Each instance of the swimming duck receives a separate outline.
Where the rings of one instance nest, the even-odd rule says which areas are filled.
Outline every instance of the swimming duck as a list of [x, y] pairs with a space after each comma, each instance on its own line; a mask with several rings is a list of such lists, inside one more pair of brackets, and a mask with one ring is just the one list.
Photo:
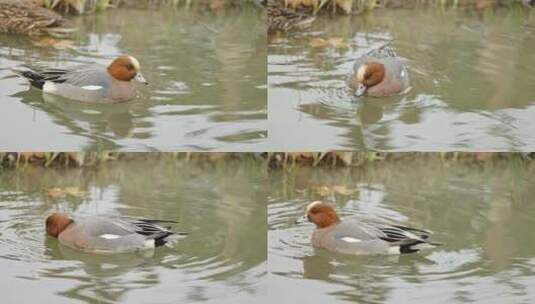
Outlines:
[[140, 72], [140, 65], [137, 59], [131, 56], [120, 56], [111, 62], [107, 67], [99, 64], [91, 64], [62, 69], [55, 68], [38, 70], [14, 71], [18, 74], [29, 80], [32, 86], [42, 90], [46, 93], [57, 95], [71, 99], [90, 102], [117, 102], [126, 101], [136, 96], [136, 88], [133, 82], [135, 81], [146, 84], [148, 83]]
[[430, 231], [417, 229], [398, 225], [391, 225], [384, 223], [369, 221], [341, 221], [332, 207], [324, 202], [317, 201], [309, 204], [306, 208], [306, 215], [309, 221], [315, 224], [316, 228], [312, 235], [311, 240], [313, 247], [322, 248], [335, 252], [346, 254], [358, 255], [365, 254], [403, 254], [414, 253], [426, 248], [433, 248], [441, 244], [429, 242]]
[[119, 217], [93, 216], [76, 218], [74, 219], [65, 214], [59, 213], [55, 213], [47, 217], [46, 222], [46, 231], [49, 236], [57, 238], [62, 245], [78, 250], [95, 253], [116, 253], [135, 252], [140, 250], [151, 249], [165, 245], [169, 236], [175, 234], [184, 234], [171, 231], [170, 228], [165, 228], [158, 225], [160, 223], [177, 223], [172, 221], [145, 219], [138, 219]]
[[352, 74], [349, 85], [354, 90], [354, 94], [359, 97], [365, 94], [374, 97], [383, 97], [406, 92], [410, 87], [410, 82], [408, 72], [401, 59], [398, 57], [393, 49], [387, 46], [382, 47], [371, 51], [357, 59], [354, 65]]
[[75, 31], [75, 29], [66, 27], [67, 20], [60, 15], [48, 9], [41, 7], [30, 1], [26, 0], [0, 0], [0, 32], [15, 34], [22, 34], [32, 36], [36, 36], [49, 35], [57, 37], [64, 37]]
[[311, 25], [311, 24], [315, 19], [315, 17], [311, 17], [288, 9], [279, 1], [273, 0], [263, 0], [262, 4], [266, 7], [267, 11], [268, 23], [268, 33], [284, 32], [290, 30], [294, 28], [305, 28]]

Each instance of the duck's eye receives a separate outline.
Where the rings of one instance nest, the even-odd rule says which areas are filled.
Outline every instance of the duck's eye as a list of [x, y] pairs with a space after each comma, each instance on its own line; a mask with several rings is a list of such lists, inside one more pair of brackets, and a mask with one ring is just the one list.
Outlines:
[[313, 214], [316, 214], [320, 211], [318, 210], [320, 209], [314, 208], [309, 211]]
[[129, 63], [127, 65], [126, 63], [126, 68], [129, 70], [134, 70], [134, 68], [133, 64]]

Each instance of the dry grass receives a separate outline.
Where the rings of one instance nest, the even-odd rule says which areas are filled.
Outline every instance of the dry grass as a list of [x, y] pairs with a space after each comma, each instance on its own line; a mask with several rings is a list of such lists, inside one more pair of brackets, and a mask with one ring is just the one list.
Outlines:
[[212, 10], [217, 10], [232, 6], [248, 5], [254, 2], [254, 0], [34, 0], [39, 4], [50, 9], [53, 9], [62, 13], [68, 13], [81, 14], [89, 12], [96, 12], [112, 8], [124, 6], [150, 6], [167, 5], [175, 7], [180, 6], [191, 8], [195, 8], [200, 7]]
[[260, 153], [206, 153], [174, 152], [170, 153], [148, 152], [139, 153], [135, 152], [129, 153], [104, 151], [102, 152], [0, 152], [0, 167], [11, 168], [18, 168], [30, 165], [36, 166], [53, 167], [89, 167], [108, 162], [115, 161], [131, 161], [155, 159], [178, 159], [188, 161], [198, 161], [212, 163], [223, 161], [229, 161], [253, 158], [254, 159], [263, 159]]
[[314, 152], [284, 153], [266, 153], [265, 156], [267, 160], [269, 168], [273, 169], [280, 168], [289, 168], [297, 166], [318, 167], [357, 167], [372, 163], [385, 162], [404, 161], [414, 159], [436, 159], [441, 161], [471, 163], [483, 163], [504, 160], [513, 160], [529, 161], [535, 157], [535, 153], [516, 153], [454, 152], [433, 153], [417, 152], [395, 153], [373, 152]]
[[519, 5], [523, 3], [529, 3], [529, 0], [267, 0], [270, 1], [275, 1], [280, 3], [291, 9], [304, 13], [316, 14], [320, 12], [332, 13], [353, 14], [371, 10], [382, 7], [412, 7], [428, 5], [432, 5], [446, 7], [473, 7], [477, 9], [484, 9], [490, 7]]
[[142, 153], [129, 153], [105, 151], [101, 152], [0, 152], [0, 167], [9, 168], [20, 168], [28, 165], [50, 167], [89, 167], [108, 162], [117, 161], [138, 161], [156, 159], [174, 159], [178, 160], [211, 163], [238, 161], [246, 159], [252, 159], [266, 161], [267, 167], [274, 169], [286, 169], [300, 166], [309, 167], [358, 167], [369, 164], [387, 162], [408, 161], [418, 159], [433, 159], [445, 162], [460, 162], [468, 164], [488, 163], [506, 160], [530, 161], [535, 157], [535, 153], [512, 153], [460, 152], [427, 153], [423, 152], [390, 153], [380, 152], [294, 152], [288, 153], [282, 152], [248, 153], [202, 153], [182, 152], [162, 153], [158, 152]]

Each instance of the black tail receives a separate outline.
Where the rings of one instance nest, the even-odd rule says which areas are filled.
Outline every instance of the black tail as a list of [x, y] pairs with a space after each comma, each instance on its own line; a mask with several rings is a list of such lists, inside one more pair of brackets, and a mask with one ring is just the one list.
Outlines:
[[415, 241], [409, 244], [401, 245], [400, 248], [400, 253], [403, 254], [407, 254], [414, 253], [426, 248], [431, 248], [435, 247], [440, 246], [443, 244], [441, 243], [431, 242], [416, 240]]
[[407, 254], [414, 253], [419, 251], [419, 249], [412, 248], [412, 246], [423, 243], [425, 242], [420, 241], [416, 241], [413, 243], [400, 246], [400, 253], [403, 254]]
[[23, 71], [18, 74], [29, 80], [31, 85], [37, 88], [42, 90], [45, 82], [44, 77], [32, 71]]
[[142, 218], [140, 219], [135, 219], [138, 221], [148, 223], [179, 223], [178, 221], [167, 220], [163, 220], [147, 219]]
[[170, 231], [165, 231], [160, 233], [159, 233], [152, 236], [154, 238], [155, 242], [155, 247], [159, 247], [164, 245], [167, 243], [167, 239], [166, 238], [174, 233]]

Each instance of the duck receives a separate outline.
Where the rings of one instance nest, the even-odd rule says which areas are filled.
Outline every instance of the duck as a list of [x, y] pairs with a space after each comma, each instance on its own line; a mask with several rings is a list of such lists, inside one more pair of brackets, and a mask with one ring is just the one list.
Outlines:
[[140, 71], [140, 66], [139, 62], [134, 56], [123, 55], [116, 58], [107, 66], [99, 64], [89, 64], [65, 68], [56, 68], [40, 69], [32, 68], [22, 71], [13, 71], [17, 74], [29, 80], [31, 86], [41, 90], [45, 93], [61, 96], [70, 99], [88, 102], [121, 102], [130, 100], [136, 96], [136, 87], [133, 82], [138, 82], [147, 85], [149, 85]]
[[260, 3], [265, 6], [267, 10], [268, 26], [268, 33], [271, 34], [283, 32], [286, 32], [292, 29], [301, 29], [309, 27], [316, 19], [314, 16], [310, 16], [296, 12], [286, 8], [280, 1], [274, 0], [264, 0]]
[[307, 205], [305, 214], [309, 221], [315, 224], [316, 228], [311, 235], [311, 242], [314, 247], [326, 249], [328, 251], [351, 255], [384, 255], [407, 254], [419, 252], [420, 250], [434, 248], [442, 244], [429, 241], [432, 232], [419, 229], [369, 220], [349, 221], [341, 221], [332, 206], [322, 201], [316, 201]]
[[356, 60], [354, 64], [352, 74], [350, 78], [349, 86], [354, 90], [354, 95], [358, 97], [365, 95], [376, 97], [386, 97], [407, 92], [410, 88], [410, 81], [408, 72], [400, 57], [398, 57], [393, 49], [387, 45], [372, 50]]
[[46, 230], [46, 234], [51, 237], [58, 239], [60, 244], [73, 249], [86, 252], [102, 254], [119, 253], [129, 253], [152, 249], [165, 245], [168, 241], [168, 237], [174, 234], [183, 235], [186, 233], [170, 231], [170, 227], [163, 227], [158, 224], [165, 223], [177, 223], [173, 221], [138, 218], [118, 217], [113, 217], [101, 215], [97, 215], [75, 218], [63, 213], [53, 213], [47, 217], [45, 222]]
[[55, 37], [64, 38], [77, 30], [69, 26], [67, 19], [52, 11], [27, 0], [0, 0], [0, 32], [12, 34], [19, 34], [31, 36], [40, 36], [49, 35]]

